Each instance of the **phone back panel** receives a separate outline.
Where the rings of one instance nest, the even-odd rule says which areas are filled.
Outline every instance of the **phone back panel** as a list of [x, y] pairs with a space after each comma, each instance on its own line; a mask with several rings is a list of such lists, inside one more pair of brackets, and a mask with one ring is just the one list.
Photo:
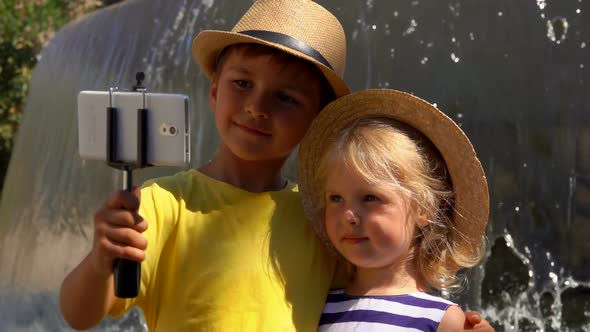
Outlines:
[[106, 161], [107, 143], [107, 107], [111, 106], [116, 109], [115, 143], [116, 161], [133, 163], [137, 160], [138, 108], [147, 108], [146, 134], [146, 161], [148, 165], [161, 166], [183, 166], [190, 162], [190, 121], [187, 96], [179, 94], [153, 93], [129, 92], [115, 91], [110, 96], [108, 91], [81, 91], [78, 96], [78, 122], [79, 154], [84, 159], [94, 159]]
[[188, 101], [188, 96], [177, 94], [168, 94], [152, 93], [146, 95], [146, 108], [148, 109], [147, 130], [146, 136], [147, 142], [146, 160], [152, 165], [169, 166], [178, 166], [186, 164], [190, 162], [190, 123]]

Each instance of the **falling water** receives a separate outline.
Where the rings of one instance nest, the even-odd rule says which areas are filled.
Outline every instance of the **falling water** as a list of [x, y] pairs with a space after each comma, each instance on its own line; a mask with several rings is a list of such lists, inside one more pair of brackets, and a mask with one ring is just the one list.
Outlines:
[[[588, 68], [590, 33], [590, 0], [546, 0], [412, 1], [368, 0], [364, 2], [325, 0], [320, 2], [341, 19], [348, 36], [346, 79], [354, 90], [371, 87], [387, 87], [412, 92], [430, 101], [458, 122], [471, 138], [485, 168], [491, 191], [491, 217], [488, 229], [489, 250], [484, 264], [468, 272], [469, 282], [463, 295], [455, 299], [467, 309], [479, 310], [500, 331], [590, 331], [590, 137], [590, 102]], [[88, 253], [92, 239], [92, 214], [110, 192], [121, 187], [121, 175], [101, 163], [81, 160], [77, 155], [76, 94], [83, 89], [103, 90], [111, 86], [131, 87], [135, 71], [146, 71], [146, 83], [152, 91], [185, 93], [190, 96], [193, 116], [192, 168], [204, 162], [213, 155], [218, 139], [207, 103], [208, 82], [191, 57], [191, 40], [202, 29], [229, 29], [252, 2], [248, 1], [129, 0], [90, 15], [63, 28], [43, 51], [35, 71], [17, 143], [9, 168], [0, 205], [0, 331], [67, 331], [59, 312], [57, 293], [64, 276]], [[132, 311], [120, 320], [105, 319], [94, 331], [145, 331], [140, 311]], [[138, 180], [178, 171], [170, 167], [141, 170]], [[293, 157], [285, 168], [286, 176], [295, 177]]]

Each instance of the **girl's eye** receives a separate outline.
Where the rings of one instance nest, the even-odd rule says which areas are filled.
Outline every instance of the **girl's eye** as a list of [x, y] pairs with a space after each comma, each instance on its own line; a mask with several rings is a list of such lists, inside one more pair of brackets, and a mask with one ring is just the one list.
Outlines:
[[328, 198], [329, 202], [337, 203], [338, 202], [342, 202], [343, 200], [343, 198], [339, 195], [332, 194], [334, 195], [329, 195]]
[[369, 195], [365, 195], [364, 200], [370, 202], [374, 201], [378, 201], [380, 199], [374, 195], [368, 194]]

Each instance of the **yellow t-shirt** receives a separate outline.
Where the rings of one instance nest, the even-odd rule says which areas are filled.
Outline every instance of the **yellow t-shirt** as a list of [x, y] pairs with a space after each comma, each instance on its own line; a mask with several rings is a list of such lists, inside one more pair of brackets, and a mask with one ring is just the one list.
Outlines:
[[142, 266], [140, 295], [134, 299], [119, 299], [109, 314], [118, 316], [135, 304], [143, 309], [149, 331], [316, 331], [320, 315], [335, 272], [336, 261], [317, 238], [304, 216], [297, 187], [291, 183], [287, 188], [277, 192], [251, 193], [211, 178], [195, 170], [191, 170], [145, 183], [142, 193], [140, 213], [148, 222], [148, 230], [144, 233], [148, 240], [147, 257]]

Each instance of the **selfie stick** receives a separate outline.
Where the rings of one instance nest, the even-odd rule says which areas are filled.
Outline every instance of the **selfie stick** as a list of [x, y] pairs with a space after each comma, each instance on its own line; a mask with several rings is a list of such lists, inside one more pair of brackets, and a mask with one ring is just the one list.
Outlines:
[[[136, 74], [137, 85], [133, 86], [133, 91], [142, 92], [143, 98], [143, 107], [137, 109], [137, 158], [135, 162], [126, 162], [118, 160], [116, 151], [118, 135], [117, 130], [117, 125], [118, 117], [116, 108], [112, 106], [112, 96], [113, 88], [109, 88], [109, 100], [110, 104], [107, 108], [107, 162], [109, 166], [124, 171], [125, 182], [122, 189], [131, 192], [133, 188], [132, 173], [134, 169], [142, 168], [146, 166], [146, 126], [147, 110], [145, 107], [145, 96], [146, 88], [141, 85], [141, 83], [145, 77], [142, 71]], [[141, 270], [141, 266], [139, 262], [126, 259], [116, 259], [114, 263], [114, 273], [115, 295], [120, 298], [130, 298], [137, 297], [139, 293]]]

